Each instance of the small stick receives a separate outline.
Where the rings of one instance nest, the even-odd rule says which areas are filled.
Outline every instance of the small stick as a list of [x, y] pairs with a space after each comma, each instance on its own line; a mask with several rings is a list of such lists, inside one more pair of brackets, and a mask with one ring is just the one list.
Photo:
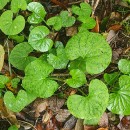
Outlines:
[[92, 16], [93, 17], [96, 9], [100, 1], [101, 0], [96, 0], [96, 2], [93, 7]]
[[[10, 52], [9, 48], [8, 37], [5, 42], [5, 43], [7, 47], [8, 57], [9, 59]], [[8, 59], [9, 70], [10, 76], [12, 76], [12, 72], [11, 65]]]
[[21, 123], [23, 123], [27, 124], [36, 130], [37, 130], [32, 124], [21, 120], [17, 120]]

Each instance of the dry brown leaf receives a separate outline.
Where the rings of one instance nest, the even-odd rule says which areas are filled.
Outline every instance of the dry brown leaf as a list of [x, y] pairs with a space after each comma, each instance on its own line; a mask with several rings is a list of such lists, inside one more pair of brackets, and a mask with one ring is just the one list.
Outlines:
[[122, 27], [122, 25], [118, 24], [116, 24], [110, 27], [109, 28], [107, 31], [113, 30], [116, 31], [120, 30]]
[[106, 42], [107, 41], [109, 43], [115, 39], [116, 35], [115, 31], [114, 30], [110, 30], [107, 36]]
[[69, 117], [70, 113], [67, 109], [61, 109], [56, 113], [58, 113], [55, 117], [57, 121], [62, 122], [63, 122]]
[[48, 106], [48, 100], [46, 99], [38, 99], [34, 102], [33, 106], [35, 111], [35, 117], [39, 117], [41, 112], [43, 112], [45, 109], [46, 111], [46, 109]]
[[57, 126], [56, 127], [56, 122], [55, 121], [57, 120], [49, 120], [49, 121], [46, 126], [45, 130], [59, 130]]
[[4, 57], [5, 53], [4, 49], [2, 45], [0, 45], [0, 72], [2, 69], [4, 61]]
[[47, 112], [49, 111], [47, 111], [43, 116], [42, 118], [42, 122], [45, 124], [49, 123], [47, 122], [51, 120], [49, 119], [51, 119], [53, 115], [52, 116], [52, 111]]
[[17, 127], [21, 127], [20, 126], [17, 119], [16, 120], [16, 115], [11, 111], [6, 108], [3, 101], [3, 98], [0, 98], [0, 117], [4, 119], [6, 119], [11, 123], [9, 124], [16, 125]]
[[82, 119], [78, 119], [76, 123], [75, 130], [84, 130], [83, 121]]
[[130, 130], [130, 116], [124, 116], [121, 120], [120, 125], [122, 130]]
[[42, 125], [43, 124], [39, 123], [37, 124], [36, 125], [36, 129], [39, 130], [43, 130]]
[[99, 22], [100, 22], [98, 17], [96, 15], [96, 26], [92, 29], [92, 33], [93, 32], [99, 33]]
[[108, 117], [107, 113], [104, 113], [101, 118], [99, 124], [100, 127], [107, 127], [108, 125]]
[[52, 96], [52, 97], [48, 99], [49, 109], [53, 111], [54, 112], [55, 112], [59, 111], [62, 106], [64, 105], [65, 101], [65, 99], [61, 99], [56, 97], [57, 96]]
[[114, 62], [119, 59], [120, 54], [124, 51], [120, 48], [117, 49], [112, 51], [112, 62]]
[[72, 129], [75, 125], [77, 120], [73, 115], [71, 118], [66, 121], [62, 129], [63, 130], [72, 130]]
[[96, 130], [108, 130], [108, 128], [99, 128]]
[[66, 29], [66, 36], [72, 36], [76, 34], [77, 32], [77, 27], [69, 27], [67, 28]]
[[84, 130], [97, 130], [97, 126], [90, 126], [84, 125]]

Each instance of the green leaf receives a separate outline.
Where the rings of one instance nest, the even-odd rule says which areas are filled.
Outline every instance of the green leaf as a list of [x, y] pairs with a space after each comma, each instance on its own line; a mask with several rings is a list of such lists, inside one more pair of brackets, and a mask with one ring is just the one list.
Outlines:
[[93, 18], [89, 17], [91, 18], [86, 19], [82, 25], [81, 24], [80, 31], [82, 30], [93, 29], [95, 27], [96, 23], [96, 22]]
[[13, 20], [13, 12], [10, 10], [5, 11], [1, 16], [0, 19], [0, 28], [4, 34], [9, 35], [15, 35], [19, 33], [24, 29], [25, 25], [25, 21], [23, 16], [19, 15]]
[[72, 12], [77, 15], [79, 16], [78, 19], [80, 21], [84, 23], [86, 23], [84, 22], [88, 19], [86, 18], [89, 18], [92, 11], [91, 6], [87, 3], [82, 3], [81, 2], [80, 7], [74, 5], [73, 7], [72, 5]]
[[[69, 96], [68, 100], [67, 101], [67, 105], [69, 110], [75, 117], [87, 120], [99, 119], [100, 119], [100, 118], [104, 112], [108, 104], [108, 101], [109, 97], [108, 90], [105, 84], [101, 81], [97, 79], [95, 79], [91, 81], [89, 87], [89, 95], [85, 97], [79, 95], [75, 95]], [[98, 122], [100, 120], [96, 121]]]
[[121, 72], [125, 74], [130, 74], [130, 60], [125, 59], [121, 59], [118, 63], [118, 67]]
[[36, 97], [32, 94], [33, 93], [29, 94], [25, 91], [24, 90], [20, 90], [15, 98], [14, 94], [10, 91], [7, 91], [4, 96], [4, 102], [7, 108], [13, 111], [14, 112], [19, 112], [26, 106], [30, 103], [31, 100], [31, 102], [36, 99]]
[[22, 10], [26, 10], [27, 6], [27, 4], [26, 0], [12, 0], [11, 3], [11, 10], [15, 13], [16, 13], [21, 9]]
[[119, 87], [114, 90], [110, 95], [108, 107], [108, 111], [109, 110], [113, 113], [123, 115], [129, 115], [130, 113], [130, 77], [126, 75], [124, 75], [120, 77], [119, 80]]
[[20, 79], [19, 78], [15, 78], [11, 80], [11, 84], [13, 88], [17, 88], [18, 84], [20, 81]]
[[0, 9], [1, 11], [4, 7], [10, 0], [0, 0]]
[[86, 71], [86, 63], [84, 59], [80, 57], [80, 58], [74, 60], [70, 62], [70, 64], [68, 66], [69, 70], [75, 69], [79, 69], [83, 72], [85, 73]]
[[32, 2], [32, 0], [26, 0], [27, 4], [28, 3]]
[[24, 41], [24, 36], [22, 35], [18, 36], [20, 35], [11, 35], [10, 34], [9, 39], [13, 39], [14, 40], [18, 43], [20, 43]]
[[103, 77], [104, 77], [105, 82], [109, 85], [113, 85], [118, 79], [120, 75], [118, 72], [115, 72], [110, 74], [106, 73], [105, 73]]
[[90, 74], [97, 74], [105, 70], [111, 61], [112, 53], [111, 49], [109, 45], [105, 40], [102, 35], [94, 33], [93, 33], [86, 31], [82, 31], [84, 32], [80, 32], [71, 38], [67, 43], [66, 48], [65, 46], [66, 53], [68, 57], [68, 59], [73, 61], [74, 60], [78, 58], [82, 57], [86, 63], [86, 72], [88, 72]]
[[56, 90], [57, 90], [58, 86], [57, 82], [56, 82], [48, 77], [51, 72], [53, 71], [53, 67], [51, 65], [44, 61], [38, 59], [34, 61], [29, 64], [28, 65], [25, 70], [25, 76], [22, 82], [22, 86], [28, 91], [35, 94], [37, 97], [46, 98], [52, 96]]
[[70, 75], [73, 77], [69, 79], [66, 79], [66, 82], [70, 87], [75, 88], [81, 87], [83, 85], [87, 82], [86, 80], [86, 76], [85, 75], [81, 70], [77, 69], [74, 69], [70, 71]]
[[63, 11], [60, 13], [60, 17], [62, 22], [62, 26], [64, 27], [68, 27], [72, 26], [75, 22], [75, 17], [71, 16], [70, 15], [68, 11]]
[[22, 70], [24, 70], [27, 65], [31, 62], [37, 58], [30, 56], [28, 56], [30, 52], [31, 53], [33, 50], [33, 49], [28, 43], [24, 42], [22, 43], [21, 43], [15, 46], [11, 52], [10, 57], [9, 55], [9, 60], [12, 65], [16, 68]]
[[60, 46], [58, 46], [56, 50], [57, 55], [56, 53], [56, 55], [52, 53], [51, 53], [47, 56], [47, 60], [49, 63], [50, 64], [56, 69], [62, 69], [66, 68], [67, 65], [69, 61], [66, 55], [64, 47]]
[[47, 38], [47, 36], [49, 33], [49, 29], [47, 27], [43, 26], [38, 26], [34, 28], [30, 33], [28, 41], [31, 46], [36, 50], [38, 51], [45, 52], [51, 49], [53, 45], [53, 41], [52, 40]]
[[46, 12], [43, 6], [41, 6], [43, 5], [37, 2], [32, 2], [28, 4], [27, 9], [33, 13], [28, 17], [28, 22], [32, 24], [38, 24], [42, 22], [43, 21], [46, 14]]
[[83, 123], [83, 124], [88, 125], [97, 125], [98, 124], [101, 117], [97, 117], [99, 118], [94, 118], [89, 120], [85, 119]]
[[5, 53], [4, 49], [2, 45], [0, 45], [0, 72], [2, 70], [4, 62], [4, 57]]
[[0, 88], [4, 88], [6, 83], [8, 83], [10, 80], [7, 76], [1, 75], [0, 76]]
[[9, 127], [8, 130], [18, 130], [18, 128], [14, 125], [13, 125]]
[[47, 20], [47, 25], [53, 25], [53, 28], [57, 31], [61, 29], [62, 25], [62, 19], [58, 16], [54, 16], [56, 17], [52, 17]]

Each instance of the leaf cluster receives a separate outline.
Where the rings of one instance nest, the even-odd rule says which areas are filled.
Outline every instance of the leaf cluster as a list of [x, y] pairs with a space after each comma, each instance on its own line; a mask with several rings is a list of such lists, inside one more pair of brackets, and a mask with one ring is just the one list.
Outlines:
[[[93, 76], [102, 72], [108, 67], [111, 61], [112, 53], [111, 47], [109, 45], [101, 34], [94, 33], [89, 30], [93, 29], [96, 24], [95, 20], [91, 16], [92, 10], [89, 4], [85, 3], [81, 3], [80, 6], [73, 5], [71, 10], [62, 11], [57, 15], [47, 19], [47, 14], [46, 10], [43, 5], [38, 2], [30, 2], [30, 0], [0, 0], [0, 10], [3, 10], [3, 12], [0, 17], [0, 29], [7, 38], [7, 42], [10, 39], [14, 41], [16, 45], [11, 52], [9, 56], [9, 61], [11, 64], [13, 69], [21, 70], [24, 74], [23, 78], [19, 79], [19, 78], [10, 79], [6, 76], [0, 75], [0, 89], [3, 90], [8, 82], [10, 82], [14, 88], [17, 88], [19, 82], [20, 84], [21, 82], [18, 93], [14, 93], [10, 91], [6, 91], [3, 96], [5, 105], [11, 110], [15, 112], [19, 112], [26, 106], [33, 101], [38, 97], [42, 98], [46, 98], [50, 97], [55, 94], [59, 88], [64, 84], [68, 87], [71, 87], [77, 89], [81, 89], [80, 87], [84, 86], [89, 91], [85, 95], [81, 95], [78, 93], [69, 96], [67, 100], [67, 106], [70, 112], [75, 116], [79, 118], [84, 119], [84, 123], [91, 124], [98, 124], [99, 121], [106, 108], [114, 113], [126, 115], [130, 114], [130, 97], [129, 99], [130, 91], [130, 61], [123, 59], [119, 61], [118, 67], [121, 73], [115, 72], [111, 74], [104, 74], [104, 79], [105, 83], [98, 79], [88, 80], [86, 77], [88, 74]], [[50, 33], [57, 33], [64, 29], [74, 26], [76, 26], [78, 31], [75, 35], [69, 38], [67, 42], [63, 43], [50, 37]], [[55, 72], [64, 72], [68, 75], [60, 79], [59, 76], [54, 77]], [[27, 24], [30, 26], [28, 30], [29, 34], [25, 36], [24, 30]], [[4, 54], [3, 49], [0, 45], [0, 59]], [[27, 16], [21, 15], [24, 10], [28, 14]], [[8, 9], [4, 10], [4, 9], [8, 3], [10, 5]], [[9, 129], [13, 129], [14, 125], [13, 127]], [[87, 83], [89, 84], [87, 87]]]

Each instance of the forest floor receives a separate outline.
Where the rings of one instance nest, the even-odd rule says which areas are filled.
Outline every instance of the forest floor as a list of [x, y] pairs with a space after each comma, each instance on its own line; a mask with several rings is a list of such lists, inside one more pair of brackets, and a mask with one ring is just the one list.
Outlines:
[[[75, 130], [130, 130], [130, 116], [125, 116], [113, 114], [111, 112], [107, 111], [104, 113], [100, 121], [99, 125], [95, 126], [91, 126], [83, 125], [83, 120], [78, 119], [71, 115], [65, 106], [66, 100], [60, 98], [56, 96], [53, 96], [47, 99], [37, 99], [32, 103], [25, 108], [19, 113], [6, 112], [9, 117], [3, 118], [5, 117], [0, 118], [0, 130], [7, 130], [10, 125], [9, 121], [11, 120], [14, 124], [20, 123], [21, 128], [20, 126], [19, 130]], [[130, 6], [128, 3], [121, 0], [65, 0], [50, 0], [52, 1], [46, 0], [32, 0], [37, 1], [43, 4], [46, 8], [49, 17], [53, 16], [57, 14], [62, 10], [69, 8], [73, 5], [78, 5], [84, 1], [89, 2], [93, 9], [93, 14], [92, 14], [96, 21], [96, 27], [90, 31], [101, 33], [106, 39], [110, 45], [113, 53], [111, 65], [104, 71], [108, 73], [114, 72], [117, 68], [117, 64], [120, 58], [130, 59]], [[2, 74], [7, 74], [9, 73], [7, 61], [7, 51], [6, 53], [4, 66], [2, 70]], [[64, 95], [70, 95], [71, 93], [75, 93], [76, 89], [69, 89], [63, 90]], [[104, 72], [95, 77], [99, 79], [102, 78]], [[67, 40], [61, 35], [60, 37], [62, 41]], [[1, 37], [0, 40], [4, 42], [4, 37]], [[73, 31], [71, 32], [68, 31], [68, 33], [73, 33]], [[3, 105], [0, 103], [0, 107]], [[9, 47], [12, 48], [13, 45]], [[2, 104], [1, 98], [0, 102]]]

